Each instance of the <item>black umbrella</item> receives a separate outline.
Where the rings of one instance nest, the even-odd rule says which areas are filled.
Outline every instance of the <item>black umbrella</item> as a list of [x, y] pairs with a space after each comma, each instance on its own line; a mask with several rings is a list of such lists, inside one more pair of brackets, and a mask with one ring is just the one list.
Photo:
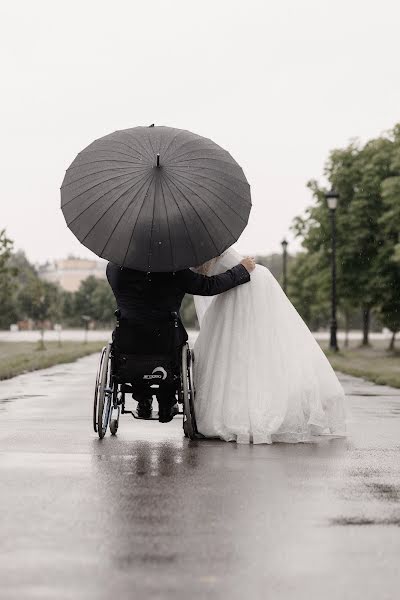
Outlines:
[[119, 265], [144, 271], [173, 271], [200, 264], [220, 254], [237, 240], [247, 223], [251, 206], [250, 188], [242, 170], [229, 153], [211, 141], [187, 131], [166, 127], [149, 126], [117, 131], [95, 141], [79, 153], [67, 171], [61, 189], [61, 207], [68, 226], [81, 243], [98, 255]]

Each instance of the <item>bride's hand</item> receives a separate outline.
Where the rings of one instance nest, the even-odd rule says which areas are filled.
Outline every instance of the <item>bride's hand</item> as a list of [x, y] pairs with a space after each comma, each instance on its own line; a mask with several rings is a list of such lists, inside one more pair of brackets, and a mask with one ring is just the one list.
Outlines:
[[247, 270], [250, 274], [254, 269], [256, 264], [255, 262], [255, 259], [252, 257], [245, 257], [241, 262], [241, 263]]

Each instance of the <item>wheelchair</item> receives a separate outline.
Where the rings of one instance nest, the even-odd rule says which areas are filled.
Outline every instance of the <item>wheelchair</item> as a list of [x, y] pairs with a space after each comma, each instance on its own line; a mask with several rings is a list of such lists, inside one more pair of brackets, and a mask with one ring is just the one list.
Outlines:
[[[136, 419], [143, 419], [136, 410], [129, 410], [126, 405], [126, 394], [131, 394], [135, 398], [135, 389], [147, 389], [149, 396], [155, 395], [160, 386], [169, 385], [169, 389], [174, 388], [176, 399], [180, 408], [179, 414], [183, 414], [183, 429], [185, 437], [192, 440], [199, 437], [197, 429], [194, 409], [193, 354], [187, 342], [182, 346], [178, 356], [173, 357], [162, 355], [146, 356], [121, 354], [116, 348], [114, 342], [109, 342], [101, 351], [95, 384], [93, 414], [93, 427], [100, 439], [104, 438], [109, 427], [111, 435], [116, 435], [119, 425], [120, 414], [130, 414]], [[158, 420], [158, 413], [154, 411], [146, 420]], [[178, 327], [177, 315], [175, 312], [175, 328]]]

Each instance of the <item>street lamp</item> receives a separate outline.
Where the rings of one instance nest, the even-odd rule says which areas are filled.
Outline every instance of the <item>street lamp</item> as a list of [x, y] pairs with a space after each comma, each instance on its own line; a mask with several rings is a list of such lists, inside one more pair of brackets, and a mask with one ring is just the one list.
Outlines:
[[282, 288], [286, 295], [287, 291], [287, 250], [288, 242], [284, 238], [281, 243], [283, 252], [282, 259], [283, 257], [283, 283]]
[[331, 190], [325, 193], [325, 197], [330, 214], [331, 230], [331, 314], [330, 337], [330, 349], [336, 352], [339, 350], [337, 339], [337, 330], [336, 307], [337, 302], [336, 293], [336, 212], [339, 196], [339, 195], [333, 187]]

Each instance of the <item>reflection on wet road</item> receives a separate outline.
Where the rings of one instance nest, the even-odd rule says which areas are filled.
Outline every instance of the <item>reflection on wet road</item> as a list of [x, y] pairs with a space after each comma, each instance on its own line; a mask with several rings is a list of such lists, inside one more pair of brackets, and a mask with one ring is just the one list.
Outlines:
[[15, 378], [0, 384], [1, 574], [0, 598], [10, 599], [53, 598], [61, 599], [156, 598], [311, 599], [315, 598], [392, 599], [398, 596], [399, 579], [397, 565], [400, 546], [400, 442], [400, 391], [343, 376], [351, 411], [349, 439], [327, 439], [307, 445], [239, 446], [214, 440], [190, 442], [183, 438], [180, 417], [165, 426], [155, 422], [133, 421], [129, 415], [122, 417], [118, 437], [99, 441], [91, 430], [91, 409], [93, 380], [97, 357], [86, 357], [78, 362]]

